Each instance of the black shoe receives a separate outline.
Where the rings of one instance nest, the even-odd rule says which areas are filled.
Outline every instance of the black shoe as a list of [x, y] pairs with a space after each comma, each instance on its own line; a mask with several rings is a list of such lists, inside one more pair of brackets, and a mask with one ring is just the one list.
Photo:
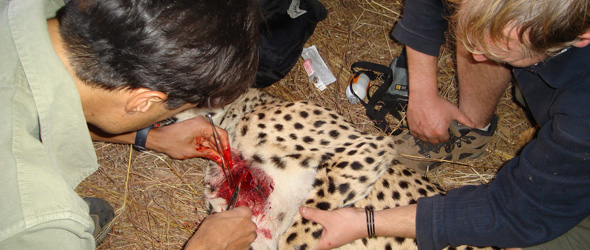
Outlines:
[[112, 229], [112, 221], [115, 216], [113, 207], [106, 200], [98, 198], [92, 197], [85, 197], [84, 200], [88, 205], [90, 210], [89, 213], [93, 221], [95, 226], [94, 234], [95, 241], [97, 246], [106, 238], [108, 234]]

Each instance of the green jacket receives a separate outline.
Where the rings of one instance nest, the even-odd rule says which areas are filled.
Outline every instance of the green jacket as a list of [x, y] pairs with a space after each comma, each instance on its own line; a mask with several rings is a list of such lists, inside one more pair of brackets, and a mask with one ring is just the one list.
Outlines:
[[50, 41], [46, 20], [55, 16], [56, 11], [63, 5], [63, 0], [0, 0], [0, 191], [0, 249], [94, 249], [94, 240], [92, 234], [94, 228], [93, 223], [88, 214], [88, 206], [73, 190], [78, 184], [98, 168], [96, 156], [81, 106], [80, 98], [73, 80], [58, 57]]

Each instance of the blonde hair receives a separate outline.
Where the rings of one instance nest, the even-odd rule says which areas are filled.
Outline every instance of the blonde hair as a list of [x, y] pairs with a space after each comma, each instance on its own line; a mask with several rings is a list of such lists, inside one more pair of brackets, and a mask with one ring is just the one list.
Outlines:
[[476, 47], [486, 53], [495, 56], [494, 49], [501, 48], [506, 50], [507, 36], [506, 30], [511, 31], [516, 30], [524, 52], [530, 54], [544, 54], [550, 56], [573, 44], [578, 39], [577, 37], [590, 29], [590, 18], [589, 14], [590, 0], [448, 0], [455, 10], [452, 20], [458, 43], [462, 43], [469, 51], [474, 52]]

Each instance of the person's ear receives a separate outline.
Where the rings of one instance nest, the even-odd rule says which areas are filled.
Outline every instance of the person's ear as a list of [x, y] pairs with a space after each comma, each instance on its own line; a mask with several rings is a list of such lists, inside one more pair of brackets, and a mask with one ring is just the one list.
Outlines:
[[167, 95], [163, 92], [151, 90], [146, 88], [140, 88], [134, 90], [129, 93], [129, 97], [127, 102], [126, 109], [127, 112], [147, 112], [154, 104], [159, 103], [163, 103], [167, 99]]
[[579, 48], [582, 48], [590, 44], [590, 30], [586, 31], [588, 32], [583, 33], [583, 34], [578, 36], [578, 40], [572, 45]]

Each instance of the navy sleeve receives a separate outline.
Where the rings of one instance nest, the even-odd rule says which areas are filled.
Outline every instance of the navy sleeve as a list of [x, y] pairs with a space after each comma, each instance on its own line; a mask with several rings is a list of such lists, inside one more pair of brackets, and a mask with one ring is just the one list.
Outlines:
[[438, 57], [441, 45], [445, 44], [445, 32], [447, 28], [447, 21], [445, 17], [446, 9], [442, 0], [406, 0], [404, 7], [403, 18], [397, 22], [392, 32], [393, 36], [402, 43], [407, 45], [417, 51], [430, 55]]
[[525, 147], [520, 156], [509, 161], [498, 173], [496, 179], [487, 185], [469, 186], [449, 191], [446, 196], [423, 198], [418, 201], [417, 222], [417, 239], [420, 249], [439, 249], [449, 245], [454, 246], [466, 244], [478, 246], [525, 247], [547, 242], [563, 234], [576, 225], [590, 214], [590, 114], [572, 114], [558, 113], [541, 127], [538, 137]]

